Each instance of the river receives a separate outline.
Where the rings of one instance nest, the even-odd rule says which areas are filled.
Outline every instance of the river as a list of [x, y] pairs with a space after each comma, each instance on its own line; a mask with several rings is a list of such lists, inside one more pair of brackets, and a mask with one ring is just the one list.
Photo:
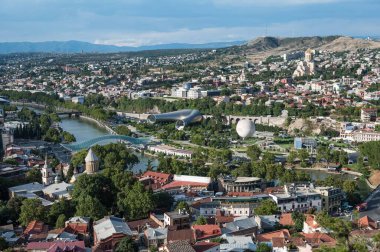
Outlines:
[[[71, 133], [74, 135], [78, 142], [84, 141], [90, 139], [108, 134], [107, 130], [90, 121], [84, 119], [63, 117], [60, 126], [63, 130]], [[158, 166], [158, 160], [150, 157], [145, 156], [137, 152], [133, 153], [139, 158], [140, 162], [132, 167], [133, 172], [145, 171], [149, 160], [151, 160], [153, 168]], [[112, 142], [111, 140], [107, 142]], [[101, 143], [104, 144], [104, 142]]]

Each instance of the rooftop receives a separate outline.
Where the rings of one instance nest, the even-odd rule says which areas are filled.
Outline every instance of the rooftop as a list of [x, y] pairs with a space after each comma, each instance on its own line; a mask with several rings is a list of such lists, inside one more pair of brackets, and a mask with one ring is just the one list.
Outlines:
[[132, 235], [132, 232], [127, 224], [123, 219], [112, 216], [107, 216], [105, 217], [95, 222], [94, 221], [94, 226], [93, 228], [98, 240], [103, 240], [113, 235], [111, 234], [123, 233], [127, 235]]
[[90, 148], [87, 155], [85, 159], [86, 162], [92, 162], [99, 161], [99, 159], [93, 151], [92, 148]]

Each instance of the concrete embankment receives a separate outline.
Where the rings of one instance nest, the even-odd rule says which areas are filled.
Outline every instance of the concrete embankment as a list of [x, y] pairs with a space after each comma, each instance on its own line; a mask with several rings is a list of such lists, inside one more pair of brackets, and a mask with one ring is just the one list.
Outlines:
[[102, 127], [106, 129], [110, 134], [117, 135], [117, 133], [110, 127], [106, 124], [86, 115], [80, 115], [80, 118], [86, 120], [96, 123], [99, 127]]

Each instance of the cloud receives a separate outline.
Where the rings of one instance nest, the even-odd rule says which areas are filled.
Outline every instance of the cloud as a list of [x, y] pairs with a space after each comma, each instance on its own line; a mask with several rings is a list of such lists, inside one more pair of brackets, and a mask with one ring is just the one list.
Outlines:
[[197, 29], [181, 29], [165, 32], [158, 32], [154, 31], [148, 32], [134, 33], [114, 34], [107, 38], [97, 38], [94, 42], [100, 44], [109, 44], [123, 46], [136, 46], [171, 43], [175, 42], [182, 43], [203, 43], [221, 41], [249, 40], [259, 36], [274, 36], [283, 37], [336, 35], [359, 36], [372, 36], [380, 34], [372, 34], [380, 25], [380, 20], [376, 19], [360, 20], [324, 19], [311, 19], [309, 20], [294, 21], [285, 23], [274, 23], [270, 25], [234, 27], [217, 27]]

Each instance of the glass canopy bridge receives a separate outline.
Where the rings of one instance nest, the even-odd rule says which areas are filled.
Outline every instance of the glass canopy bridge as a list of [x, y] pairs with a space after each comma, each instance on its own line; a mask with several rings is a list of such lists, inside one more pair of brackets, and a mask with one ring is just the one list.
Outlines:
[[101, 136], [87, 140], [79, 142], [77, 142], [69, 144], [61, 144], [64, 148], [70, 151], [75, 152], [79, 151], [83, 149], [87, 149], [95, 145], [100, 143], [104, 144], [112, 142], [116, 140], [126, 141], [130, 143], [134, 146], [139, 146], [143, 145], [144, 146], [152, 141], [148, 138], [136, 138], [123, 135], [103, 135], [105, 136]]

